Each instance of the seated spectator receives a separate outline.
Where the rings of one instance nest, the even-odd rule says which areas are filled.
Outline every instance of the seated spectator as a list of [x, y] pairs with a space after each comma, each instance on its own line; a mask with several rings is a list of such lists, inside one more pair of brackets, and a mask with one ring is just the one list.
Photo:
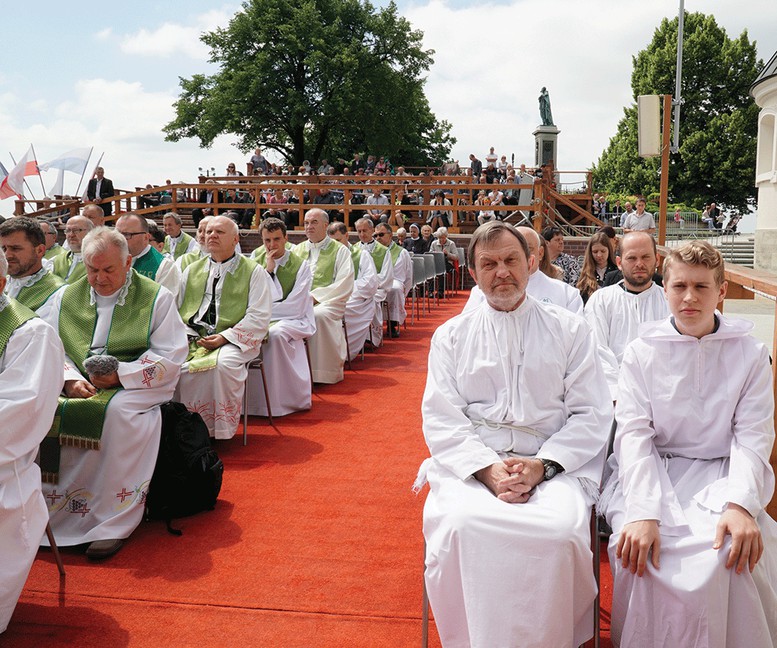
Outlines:
[[61, 289], [65, 282], [62, 278], [50, 272], [48, 266], [44, 265], [45, 239], [42, 228], [35, 219], [19, 216], [0, 224], [0, 246], [5, 254], [8, 278], [3, 272], [0, 277], [7, 279], [5, 286], [6, 295], [32, 311], [40, 314], [55, 292]]
[[[483, 209], [479, 211], [477, 218], [478, 223], [481, 225], [494, 220], [499, 220], [493, 210]], [[477, 197], [474, 204], [485, 207], [490, 206], [490, 201], [485, 190], [479, 190]]]
[[327, 235], [328, 218], [326, 212], [316, 207], [305, 213], [305, 240], [294, 247], [293, 252], [309, 262], [313, 278], [311, 293], [316, 321], [316, 333], [309, 341], [310, 359], [314, 382], [333, 384], [343, 380], [343, 369], [347, 349], [342, 324], [345, 308], [354, 286], [354, 264], [348, 250]]
[[[431, 243], [430, 252], [440, 252], [444, 253], [446, 272], [458, 272], [459, 258], [456, 244], [448, 238], [448, 231], [446, 227], [440, 227], [434, 234], [435, 240]], [[441, 282], [439, 289], [439, 295], [444, 298], [444, 287]]]
[[618, 425], [610, 464], [615, 469], [604, 490], [600, 505], [613, 530], [608, 546], [614, 582], [612, 621], [613, 643], [622, 646], [748, 646], [772, 648], [777, 637], [777, 592], [774, 575], [777, 571], [777, 524], [765, 511], [775, 488], [769, 452], [775, 441], [772, 378], [768, 348], [749, 335], [753, 323], [724, 317], [715, 310], [726, 294], [723, 259], [709, 243], [694, 241], [671, 251], [664, 264], [665, 286], [671, 317], [642, 326], [637, 337], [624, 351], [616, 413]]
[[247, 373], [246, 364], [257, 357], [269, 326], [272, 298], [268, 275], [259, 265], [237, 253], [238, 231], [237, 225], [225, 216], [217, 216], [207, 223], [206, 248], [209, 255], [188, 265], [184, 273], [178, 304], [179, 314], [186, 326], [189, 339], [189, 351], [176, 392], [176, 399], [202, 416], [212, 437], [229, 440], [235, 434], [241, 415], [244, 386]]
[[[51, 525], [60, 547], [87, 544], [87, 558], [100, 559], [113, 555], [142, 520], [148, 484], [153, 473], [160, 442], [161, 417], [158, 405], [171, 399], [186, 352], [186, 336], [170, 291], [131, 269], [132, 260], [124, 237], [117, 230], [97, 227], [83, 239], [83, 259], [89, 270], [87, 276], [55, 294], [47, 321], [58, 331], [66, 353], [64, 397], [59, 410], [58, 436], [49, 437], [51, 445], [41, 450], [45, 497], [49, 503]], [[85, 362], [90, 355], [108, 356], [95, 366]]]
[[356, 229], [359, 240], [359, 245], [370, 252], [378, 278], [378, 287], [373, 293], [375, 304], [374, 318], [370, 333], [370, 340], [374, 346], [380, 346], [383, 339], [383, 302], [387, 300], [387, 294], [393, 285], [393, 271], [394, 267], [393, 260], [388, 251], [388, 246], [380, 243], [375, 235], [375, 230], [370, 219], [364, 217], [356, 222]]
[[[589, 326], [580, 318], [559, 308], [545, 307], [525, 295], [531, 260], [524, 238], [510, 225], [496, 221], [476, 230], [470, 245], [468, 266], [488, 302], [444, 323], [433, 336], [429, 355], [427, 383], [422, 406], [424, 435], [431, 455], [418, 472], [417, 487], [428, 481], [430, 489], [424, 508], [423, 530], [426, 543], [425, 583], [443, 646], [571, 648], [582, 644], [593, 635], [592, 609], [598, 591], [591, 567], [590, 510], [598, 491], [612, 410]], [[507, 266], [510, 285], [494, 280]]]
[[[315, 203], [321, 205], [338, 205], [342, 204], [342, 195], [337, 195], [331, 191], [325, 184], [322, 188], [318, 190], [318, 195], [315, 199]], [[337, 220], [343, 221], [342, 209], [327, 209], [326, 212], [329, 217], [330, 221]]]
[[564, 281], [572, 286], [576, 286], [580, 273], [580, 269], [576, 260], [570, 255], [564, 253], [564, 235], [561, 229], [555, 226], [549, 226], [544, 229], [542, 234], [548, 244], [549, 261], [554, 265], [558, 266], [564, 272]]
[[406, 319], [406, 312], [405, 305], [406, 297], [412, 287], [412, 261], [408, 251], [393, 241], [391, 227], [386, 224], [379, 224], [376, 228], [376, 237], [378, 242], [388, 247], [388, 252], [393, 263], [393, 282], [387, 292], [387, 300], [389, 319], [389, 330], [391, 338], [397, 338], [400, 334], [400, 327]]
[[407, 232], [403, 227], [399, 227], [396, 232], [397, 239], [397, 243], [400, 247], [405, 248], [404, 242], [407, 238]]
[[147, 277], [164, 286], [176, 297], [180, 289], [181, 277], [173, 259], [164, 256], [150, 245], [149, 225], [146, 219], [131, 212], [122, 215], [116, 222], [116, 229], [126, 238], [129, 252], [132, 257], [132, 266], [134, 270], [143, 276]]
[[371, 345], [371, 330], [376, 308], [375, 301], [375, 294], [379, 287], [380, 280], [370, 251], [359, 244], [352, 245], [349, 241], [346, 226], [342, 223], [336, 222], [328, 226], [327, 235], [348, 249], [353, 267], [354, 276], [353, 289], [345, 305], [344, 319], [347, 331], [348, 355], [355, 358], [369, 340]]
[[[196, 227], [203, 216], [210, 215], [214, 215], [213, 205], [218, 202], [222, 202], [222, 198], [215, 186], [209, 186], [200, 190], [198, 202], [208, 206], [192, 208], [192, 217]], [[215, 185], [215, 181], [211, 179], [205, 181], [205, 185]]]
[[[24, 306], [4, 295], [7, 266], [4, 254], [0, 250], [0, 329], [3, 333], [0, 343], [0, 413], [3, 423], [0, 429], [0, 544], [3, 548], [3, 559], [0, 568], [0, 635], [5, 631], [36, 555], [49, 518], [46, 503], [41, 492], [41, 472], [35, 461], [41, 443], [45, 438], [53, 421], [63, 383], [64, 352], [56, 331]], [[37, 245], [42, 259], [44, 244]]]
[[94, 227], [91, 221], [83, 216], [75, 216], [70, 218], [65, 226], [65, 237], [69, 248], [66, 253], [57, 255], [53, 259], [53, 273], [64, 279], [66, 283], [70, 284], [85, 276], [86, 272], [81, 253], [81, 245], [85, 237]]
[[[253, 252], [252, 258], [268, 272], [272, 291], [272, 312], [267, 344], [263, 348], [265, 377], [269, 386], [270, 406], [273, 416], [282, 416], [298, 411], [310, 409], [312, 385], [304, 341], [315, 333], [315, 320], [310, 291], [312, 283], [312, 275], [307, 261], [290, 252], [285, 224], [280, 219], [266, 218], [260, 227], [263, 244]], [[254, 393], [249, 395], [249, 412], [267, 416], [269, 412], [260, 383], [256, 380]]]
[[388, 222], [388, 211], [379, 207], [389, 204], [388, 199], [382, 192], [381, 188], [377, 187], [372, 190], [372, 194], [366, 198], [366, 205], [374, 207], [371, 209], [367, 208], [367, 215], [372, 221], [374, 226], [375, 225], [380, 222]]
[[[404, 210], [401, 211], [397, 210], [392, 212], [387, 223], [394, 227], [402, 228], [407, 220], [410, 218], [410, 214]], [[403, 188], [401, 188], [396, 191], [395, 198], [395, 204], [404, 206], [413, 204], [409, 196]]]
[[403, 241], [403, 247], [413, 254], [421, 254], [421, 245], [420, 228], [416, 223], [412, 223], [409, 227], [409, 232], [410, 236]]
[[603, 285], [607, 273], [617, 268], [607, 234], [600, 232], [593, 235], [589, 241], [585, 253], [583, 265], [577, 285], [584, 303], [586, 303], [591, 294]]
[[381, 175], [385, 175], [388, 171], [388, 165], [384, 157], [385, 156], [380, 156], [378, 160], [375, 165], [374, 169], [375, 173]]
[[192, 237], [184, 232], [182, 228], [182, 220], [180, 216], [174, 212], [169, 212], [163, 216], [164, 238], [164, 253], [170, 253], [175, 260], [185, 254], [193, 252], [199, 249], [197, 241]]
[[417, 251], [414, 251], [414, 253], [422, 254], [430, 251], [431, 245], [433, 243], [434, 239], [431, 227], [427, 224], [424, 224], [421, 228], [421, 237], [420, 242], [417, 246]]
[[[450, 209], [436, 209], [429, 211], [426, 221], [431, 227], [432, 231], [436, 231], [441, 227], [449, 227], [451, 223], [451, 216], [452, 214]], [[433, 197], [429, 204], [438, 207], [451, 207], [451, 202], [446, 197], [444, 191], [440, 189], [433, 192]]]
[[266, 217], [276, 218], [283, 221], [287, 228], [289, 227], [288, 216], [286, 209], [277, 208], [272, 205], [288, 204], [287, 197], [283, 189], [276, 187], [267, 199], [267, 203], [270, 207], [264, 213]]

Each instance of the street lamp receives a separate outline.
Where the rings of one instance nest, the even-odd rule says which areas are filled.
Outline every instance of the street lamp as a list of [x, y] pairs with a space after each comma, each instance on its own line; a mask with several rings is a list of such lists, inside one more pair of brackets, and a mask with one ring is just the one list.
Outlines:
[[680, 111], [683, 100], [681, 95], [682, 89], [682, 58], [684, 31], [684, 0], [680, 0], [679, 5], [677, 42], [677, 53], [676, 74], [674, 100], [674, 128], [673, 143], [670, 151], [676, 154], [679, 150]]

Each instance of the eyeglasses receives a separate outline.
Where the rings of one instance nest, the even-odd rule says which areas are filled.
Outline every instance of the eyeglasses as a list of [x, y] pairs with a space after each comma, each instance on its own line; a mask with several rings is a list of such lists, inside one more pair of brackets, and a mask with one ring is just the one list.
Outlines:
[[128, 240], [134, 237], [135, 236], [140, 235], [147, 234], [147, 232], [122, 232], [121, 234]]
[[385, 237], [390, 235], [386, 232], [382, 232], [384, 233], [377, 233], [373, 236], [378, 237]]
[[75, 234], [87, 231], [89, 231], [85, 228], [65, 228], [64, 232], [65, 232], [66, 236], [68, 234]]

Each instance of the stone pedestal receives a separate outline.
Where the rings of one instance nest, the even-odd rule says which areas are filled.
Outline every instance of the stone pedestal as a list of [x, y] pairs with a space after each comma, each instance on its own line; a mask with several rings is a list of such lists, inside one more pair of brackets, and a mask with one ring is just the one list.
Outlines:
[[542, 125], [537, 127], [533, 134], [535, 137], [535, 166], [539, 167], [547, 163], [552, 161], [555, 169], [559, 167], [557, 152], [557, 140], [560, 130], [554, 125], [546, 126]]

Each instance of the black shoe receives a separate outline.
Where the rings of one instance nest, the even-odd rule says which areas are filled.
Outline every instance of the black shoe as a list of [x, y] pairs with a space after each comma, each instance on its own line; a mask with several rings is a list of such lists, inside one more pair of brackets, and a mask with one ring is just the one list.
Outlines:
[[100, 540], [92, 542], [86, 550], [86, 556], [91, 560], [101, 560], [111, 557], [119, 551], [123, 545], [123, 540], [119, 539], [111, 539], [107, 540]]
[[390, 321], [390, 338], [400, 338], [400, 328], [399, 323], [395, 321]]

